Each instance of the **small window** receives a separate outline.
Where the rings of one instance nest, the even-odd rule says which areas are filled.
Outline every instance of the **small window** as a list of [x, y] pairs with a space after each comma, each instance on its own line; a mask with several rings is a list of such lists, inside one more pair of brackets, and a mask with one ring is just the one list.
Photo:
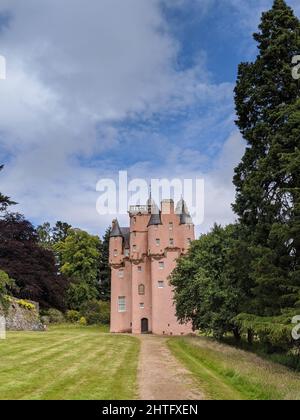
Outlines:
[[138, 272], [142, 272], [142, 267], [140, 266], [138, 266]]
[[126, 297], [122, 296], [118, 298], [118, 312], [126, 312]]
[[158, 281], [158, 288], [162, 289], [163, 287], [164, 289], [164, 281]]
[[114, 251], [114, 255], [115, 257], [118, 256], [118, 251], [116, 248]]
[[125, 249], [125, 257], [129, 257], [129, 249]]
[[124, 271], [122, 268], [120, 271], [119, 269], [118, 276], [120, 278], [124, 278]]
[[169, 241], [169, 244], [171, 247], [174, 246], [174, 239], [171, 238]]
[[159, 262], [159, 269], [163, 270], [165, 265], [164, 266], [164, 262]]
[[144, 284], [140, 284], [138, 288], [138, 291], [139, 295], [145, 295], [145, 288]]
[[171, 221], [169, 224], [169, 230], [172, 231], [173, 229], [173, 224]]
[[137, 250], [137, 246], [135, 245], [133, 245], [133, 252], [136, 252]]
[[136, 237], [137, 235], [137, 233], [135, 232], [133, 232], [133, 236]]
[[140, 303], [139, 307], [140, 305], [140, 309], [144, 309], [145, 307], [144, 303]]
[[134, 217], [133, 219], [133, 223], [135, 226], [136, 222], [136, 217]]
[[192, 241], [191, 238], [188, 238], [188, 242], [190, 245]]
[[160, 239], [156, 239], [156, 245], [159, 246], [160, 244]]

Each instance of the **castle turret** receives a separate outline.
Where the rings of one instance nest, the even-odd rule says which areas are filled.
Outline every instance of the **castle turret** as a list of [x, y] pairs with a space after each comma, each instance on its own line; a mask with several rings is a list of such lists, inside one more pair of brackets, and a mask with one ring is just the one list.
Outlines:
[[112, 230], [110, 236], [110, 264], [117, 265], [119, 265], [123, 263], [123, 244], [124, 240], [122, 232], [117, 219], [115, 219], [112, 223]]

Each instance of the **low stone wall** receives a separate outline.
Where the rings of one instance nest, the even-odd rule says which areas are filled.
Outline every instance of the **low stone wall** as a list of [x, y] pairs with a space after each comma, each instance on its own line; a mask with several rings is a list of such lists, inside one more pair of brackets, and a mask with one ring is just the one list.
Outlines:
[[39, 315], [39, 305], [35, 302], [28, 301], [12, 298], [10, 298], [9, 306], [6, 311], [0, 308], [0, 314], [5, 317], [6, 323], [6, 329], [14, 331], [43, 331], [44, 327], [40, 320]]

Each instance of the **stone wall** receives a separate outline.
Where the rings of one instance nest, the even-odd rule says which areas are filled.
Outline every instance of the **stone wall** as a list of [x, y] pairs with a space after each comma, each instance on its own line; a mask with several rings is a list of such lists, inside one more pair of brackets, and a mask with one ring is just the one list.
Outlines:
[[4, 316], [6, 320], [6, 329], [14, 331], [43, 331], [44, 327], [40, 320], [39, 313], [39, 305], [35, 302], [20, 300], [21, 299], [10, 298], [9, 307], [4, 313], [4, 310], [0, 308], [0, 314]]

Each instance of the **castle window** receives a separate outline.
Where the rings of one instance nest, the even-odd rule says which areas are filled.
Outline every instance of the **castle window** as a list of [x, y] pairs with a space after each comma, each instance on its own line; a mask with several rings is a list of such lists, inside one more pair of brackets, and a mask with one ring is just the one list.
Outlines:
[[138, 287], [138, 291], [139, 295], [145, 295], [145, 286], [142, 284], [141, 283]]
[[114, 255], [115, 257], [118, 256], [118, 251], [116, 248], [114, 251]]
[[137, 250], [137, 246], [135, 245], [133, 245], [133, 252], [136, 252]]
[[124, 278], [124, 271], [122, 268], [120, 271], [119, 269], [118, 276], [120, 278]]
[[170, 231], [173, 230], [173, 224], [171, 221], [169, 224], [169, 229]]
[[160, 244], [160, 239], [156, 239], [156, 245], [159, 246]]
[[174, 246], [174, 239], [171, 238], [169, 241], [169, 245], [172, 246]]
[[192, 241], [191, 238], [188, 238], [188, 242], [190, 245]]
[[128, 257], [129, 255], [129, 249], [125, 249], [125, 257]]
[[140, 303], [140, 309], [144, 309], [145, 307], [144, 303]]
[[126, 312], [126, 297], [122, 296], [118, 298], [118, 312]]
[[138, 272], [142, 272], [142, 267], [140, 266], [138, 266], [137, 270], [138, 268]]
[[159, 262], [159, 269], [163, 270], [165, 265], [164, 266], [164, 262]]
[[158, 281], [158, 288], [162, 289], [163, 287], [164, 289], [164, 281]]

